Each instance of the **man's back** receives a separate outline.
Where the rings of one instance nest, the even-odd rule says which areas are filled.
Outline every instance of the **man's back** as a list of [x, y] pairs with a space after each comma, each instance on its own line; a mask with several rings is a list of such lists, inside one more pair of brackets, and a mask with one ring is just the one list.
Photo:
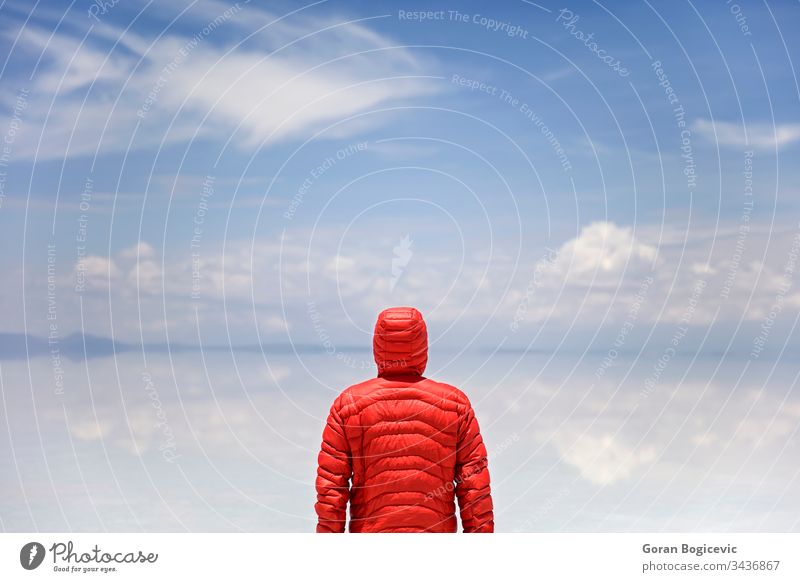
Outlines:
[[317, 478], [317, 532], [344, 532], [347, 502], [350, 501], [350, 532], [456, 532], [455, 502], [458, 498], [464, 532], [493, 532], [493, 517], [485, 446], [468, 398], [455, 387], [422, 377], [427, 361], [427, 332], [421, 314], [414, 308], [392, 308], [381, 313], [375, 328], [374, 349], [380, 376], [348, 388], [334, 402], [324, 431]]

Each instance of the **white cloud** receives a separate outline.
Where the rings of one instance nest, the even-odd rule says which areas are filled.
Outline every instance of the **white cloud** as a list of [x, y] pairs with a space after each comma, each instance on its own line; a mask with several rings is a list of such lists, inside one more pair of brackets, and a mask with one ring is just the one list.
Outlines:
[[[345, 241], [337, 228], [318, 229], [309, 243], [310, 232], [301, 228], [287, 230], [282, 245], [272, 239], [227, 241], [224, 249], [213, 245], [204, 246], [196, 264], [189, 253], [169, 253], [161, 264], [160, 252], [143, 240], [109, 257], [89, 256], [84, 262], [88, 291], [100, 291], [84, 301], [86, 330], [99, 335], [109, 334], [109, 294], [114, 317], [114, 331], [121, 339], [138, 340], [140, 320], [146, 336], [162, 339], [166, 327], [173, 341], [197, 341], [196, 312], [208, 338], [226, 338], [229, 326], [241, 344], [258, 340], [314, 342], [319, 338], [307, 310], [311, 301], [324, 318], [325, 330], [343, 345], [364, 341], [360, 330], [370, 328], [377, 312], [388, 305], [413, 304], [441, 329], [457, 326], [450, 340], [469, 341], [487, 321], [486, 333], [508, 333], [510, 324], [519, 316], [518, 336], [522, 339], [548, 321], [567, 329], [570, 323], [583, 326], [610, 326], [615, 332], [629, 317], [634, 304], [636, 327], [678, 323], [688, 317], [690, 325], [706, 325], [715, 321], [760, 323], [780, 300], [782, 321], [800, 310], [800, 291], [795, 284], [778, 296], [785, 283], [785, 269], [792, 246], [791, 231], [760, 232], [754, 228], [742, 243], [736, 228], [720, 228], [717, 237], [695, 237], [692, 231], [684, 234], [685, 246], [677, 236], [658, 246], [658, 229], [635, 230], [610, 222], [597, 222], [587, 225], [552, 251], [531, 250], [515, 268], [512, 253], [498, 249], [491, 256], [480, 250], [465, 252], [463, 263], [452, 260], [454, 249], [413, 232], [414, 254], [394, 287], [392, 265], [398, 240], [407, 233], [367, 224], [349, 233]], [[76, 273], [62, 279], [65, 291], [59, 297], [61, 329], [72, 331], [68, 317], [74, 312], [67, 308]], [[640, 302], [636, 299], [645, 280], [651, 280]], [[475, 338], [481, 344], [498, 340], [490, 335]], [[694, 293], [699, 281], [705, 282], [701, 292]]]
[[[43, 56], [25, 115], [26, 126], [36, 129], [19, 134], [14, 155], [52, 158], [127, 150], [135, 129], [134, 149], [198, 138], [230, 139], [233, 145], [248, 149], [310, 134], [330, 124], [397, 100], [430, 93], [433, 86], [421, 77], [423, 69], [410, 52], [403, 48], [381, 50], [395, 43], [361, 23], [296, 15], [277, 22], [274, 16], [250, 4], [218, 28], [230, 25], [254, 32], [256, 23], [271, 25], [244, 45], [222, 44], [214, 32], [196, 39], [173, 29], [158, 40], [139, 36], [104, 23], [83, 45], [79, 36], [60, 31], [53, 35], [30, 24], [22, 29], [19, 46]], [[211, 21], [222, 7], [206, 1], [198, 15]], [[336, 127], [335, 137], [361, 130], [363, 125], [356, 122]], [[124, 39], [114, 52], [109, 54], [111, 40]], [[203, 29], [201, 19], [192, 31]]]
[[276, 315], [265, 315], [259, 319], [259, 324], [264, 332], [285, 331], [289, 330], [289, 324], [282, 316]]
[[72, 421], [69, 427], [72, 435], [81, 440], [101, 440], [107, 437], [111, 433], [114, 428], [114, 423], [109, 419], [98, 419], [88, 415], [85, 417]]
[[724, 147], [748, 148], [765, 151], [775, 151], [790, 145], [800, 140], [800, 123], [788, 123], [772, 125], [761, 123], [747, 123], [745, 127], [738, 123], [723, 121], [712, 121], [704, 119], [697, 119], [692, 126], [693, 131], [707, 140]]
[[85, 280], [85, 287], [90, 290], [101, 289], [106, 289], [123, 276], [127, 283], [134, 285], [138, 283], [145, 292], [155, 292], [159, 290], [162, 271], [158, 264], [149, 258], [154, 254], [154, 248], [143, 240], [134, 245], [123, 249], [114, 255], [107, 257], [96, 255], [89, 255], [78, 260], [73, 267], [72, 280], [65, 281], [66, 285], [71, 285], [73, 280]]
[[144, 259], [133, 266], [129, 272], [127, 277], [128, 281], [134, 288], [138, 286], [140, 292], [151, 294], [161, 293], [163, 277], [163, 270], [159, 263], [148, 259]]
[[64, 280], [65, 286], [70, 287], [73, 283], [81, 287], [91, 290], [103, 290], [108, 289], [112, 281], [120, 277], [121, 271], [112, 258], [108, 258], [96, 255], [88, 255], [80, 259], [75, 263], [71, 279]]
[[619, 226], [611, 222], [599, 221], [583, 227], [577, 237], [563, 244], [558, 251], [557, 258], [553, 263], [554, 269], [560, 277], [568, 278], [571, 283], [581, 284], [617, 282], [627, 272], [651, 267], [657, 256], [657, 249], [653, 246], [641, 243], [634, 238], [632, 228]]
[[638, 450], [622, 442], [620, 438], [611, 434], [595, 435], [591, 434], [577, 435], [560, 432], [555, 440], [557, 448], [565, 461], [579, 470], [583, 478], [597, 485], [608, 485], [627, 478], [642, 467], [654, 461], [656, 457], [655, 452], [651, 447]]
[[[564, 371], [560, 367], [553, 378], [537, 377], [537, 393], [523, 392], [513, 410], [504, 402], [491, 397], [483, 401], [493, 417], [503, 417], [502, 430], [528, 438], [526, 451], [534, 447], [549, 449], [583, 481], [598, 487], [637, 487], [644, 483], [663, 483], [674, 478], [674, 487], [694, 488], [713, 466], [715, 474], [730, 476], [742, 470], [738, 478], [759, 480], [759, 470], [748, 471], [760, 463], [761, 471], [773, 461], [781, 447], [796, 440], [797, 413], [783, 402], [783, 394], [774, 394], [744, 376], [739, 390], [732, 394], [727, 380], [723, 376], [707, 382], [681, 378], [683, 370], [692, 367], [689, 362], [673, 363], [682, 369], [674, 373], [675, 380], [665, 381], [645, 399], [640, 395], [644, 374], [633, 361], [626, 361], [612, 376], [599, 381], [587, 371], [578, 371], [566, 381], [557, 377]], [[725, 402], [725, 415], [719, 415], [720, 402]], [[640, 363], [650, 363], [648, 356], [642, 356]], [[512, 387], [515, 380], [507, 379]]]
[[139, 243], [122, 250], [119, 254], [120, 257], [127, 259], [148, 258], [154, 256], [154, 248], [149, 244], [143, 241], [139, 241]]

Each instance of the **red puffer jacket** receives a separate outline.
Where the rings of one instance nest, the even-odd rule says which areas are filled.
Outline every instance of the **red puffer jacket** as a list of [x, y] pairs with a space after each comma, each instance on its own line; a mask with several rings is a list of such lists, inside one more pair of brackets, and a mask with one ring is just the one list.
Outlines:
[[492, 532], [494, 527], [487, 454], [471, 404], [463, 392], [452, 386], [422, 377], [427, 361], [427, 329], [421, 314], [414, 308], [398, 307], [385, 310], [379, 315], [374, 334], [374, 354], [379, 376], [346, 389], [334, 402], [324, 430], [316, 482], [318, 523], [316, 532], [341, 532], [345, 530], [347, 504], [350, 500], [350, 532], [456, 532], [455, 497], [458, 501], [464, 532]]

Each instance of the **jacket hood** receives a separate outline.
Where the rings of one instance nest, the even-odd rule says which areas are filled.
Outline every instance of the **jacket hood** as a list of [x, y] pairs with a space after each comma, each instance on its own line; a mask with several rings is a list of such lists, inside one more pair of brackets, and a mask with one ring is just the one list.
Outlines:
[[428, 346], [426, 325], [420, 312], [412, 307], [393, 307], [380, 312], [375, 327], [373, 342], [374, 357], [378, 368], [378, 376], [390, 376], [408, 374], [415, 374], [422, 375], [426, 367]]

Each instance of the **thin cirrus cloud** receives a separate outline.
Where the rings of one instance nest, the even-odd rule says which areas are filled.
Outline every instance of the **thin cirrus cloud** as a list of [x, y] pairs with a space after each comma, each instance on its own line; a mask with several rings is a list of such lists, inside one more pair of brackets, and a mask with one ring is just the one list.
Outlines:
[[[36, 129], [18, 137], [15, 155], [48, 159], [116, 152], [190, 140], [197, 137], [248, 149], [309, 135], [332, 124], [337, 125], [328, 136], [338, 138], [348, 133], [388, 121], [386, 116], [340, 124], [336, 122], [394, 102], [436, 92], [414, 55], [408, 49], [392, 48], [392, 40], [373, 31], [365, 23], [340, 19], [307, 18], [297, 14], [281, 20], [250, 6], [247, 10], [219, 20], [210, 28], [202, 26], [202, 14], [195, 14], [189, 26], [169, 28], [162, 36], [145, 37], [102, 22], [85, 40], [63, 28], [55, 33], [29, 25], [22, 30], [15, 52], [37, 60], [42, 55], [27, 104], [26, 125]], [[241, 43], [225, 42], [225, 26], [253, 34]], [[215, 22], [214, 12], [206, 9], [208, 22]], [[17, 32], [8, 29], [4, 35], [12, 41]]]
[[762, 123], [748, 123], [744, 126], [738, 123], [722, 121], [712, 121], [704, 119], [697, 119], [692, 126], [693, 131], [708, 141], [712, 142], [724, 147], [748, 148], [768, 152], [782, 149], [800, 141], [800, 123], [786, 123], [773, 125]]

